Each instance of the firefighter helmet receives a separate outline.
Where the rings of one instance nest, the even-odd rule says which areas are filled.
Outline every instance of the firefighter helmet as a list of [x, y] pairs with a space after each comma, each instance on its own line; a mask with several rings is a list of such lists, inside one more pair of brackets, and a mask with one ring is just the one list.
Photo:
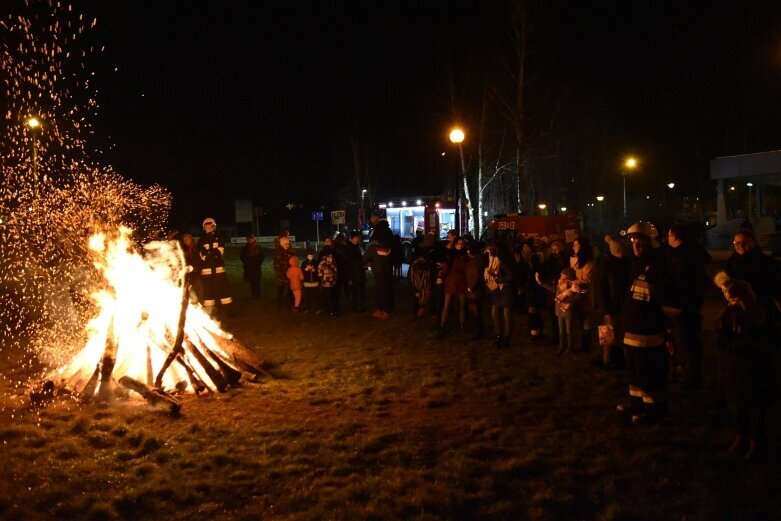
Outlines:
[[622, 234], [630, 237], [634, 235], [644, 235], [653, 240], [657, 239], [659, 235], [656, 227], [651, 222], [642, 220], [635, 223], [631, 226]]
[[207, 224], [210, 224], [216, 227], [216, 221], [212, 218], [207, 218], [203, 221], [202, 226], [204, 229]]

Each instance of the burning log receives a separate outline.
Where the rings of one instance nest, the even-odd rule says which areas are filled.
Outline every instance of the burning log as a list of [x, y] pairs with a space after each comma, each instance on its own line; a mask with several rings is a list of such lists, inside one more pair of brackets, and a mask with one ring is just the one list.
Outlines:
[[138, 393], [152, 405], [165, 405], [169, 407], [171, 413], [177, 413], [181, 408], [181, 402], [169, 393], [163, 390], [152, 387], [145, 384], [128, 376], [124, 376], [120, 378], [118, 383], [124, 387]]
[[106, 342], [104, 354], [100, 367], [100, 386], [98, 390], [98, 400], [102, 402], [108, 402], [111, 398], [111, 377], [116, 361], [116, 346], [113, 335], [114, 323], [113, 318], [108, 327], [106, 337]]
[[203, 369], [216, 388], [220, 392], [224, 392], [228, 385], [228, 381], [218, 369], [214, 367], [210, 361], [205, 356], [193, 343], [186, 339], [184, 342], [188, 352], [198, 363]]
[[180, 354], [176, 357], [176, 361], [180, 363], [184, 368], [188, 376], [191, 385], [196, 395], [196, 396], [205, 391], [209, 389], [204, 383], [197, 375], [193, 369], [184, 359], [182, 354]]
[[272, 375], [262, 367], [265, 361], [254, 352], [237, 342], [226, 338], [219, 338], [218, 342], [220, 346], [230, 357], [232, 362], [240, 369], [246, 372], [260, 376], [264, 376], [271, 377]]
[[237, 386], [242, 376], [242, 373], [232, 367], [215, 352], [204, 346], [203, 350], [216, 362], [221, 372], [231, 386]]
[[[162, 366], [155, 379], [154, 386], [161, 389], [163, 376], [167, 370], [176, 358], [181, 356], [184, 352], [183, 342], [184, 340], [184, 329], [186, 321], [186, 316], [189, 305], [190, 290], [191, 286], [185, 279], [183, 282], [182, 299], [180, 305], [180, 312], [177, 327], [177, 334], [171, 351]], [[188, 377], [190, 373], [188, 370]]]
[[101, 366], [99, 362], [95, 368], [95, 370], [90, 378], [81, 392], [82, 400], [84, 402], [89, 402], [94, 398], [97, 387], [99, 376], [100, 378], [100, 370]]
[[111, 381], [112, 383], [111, 375], [113, 371], [115, 363], [114, 358], [107, 354], [103, 359], [101, 366], [101, 375], [100, 386], [98, 392], [98, 401], [105, 402], [110, 400], [112, 395], [111, 390]]

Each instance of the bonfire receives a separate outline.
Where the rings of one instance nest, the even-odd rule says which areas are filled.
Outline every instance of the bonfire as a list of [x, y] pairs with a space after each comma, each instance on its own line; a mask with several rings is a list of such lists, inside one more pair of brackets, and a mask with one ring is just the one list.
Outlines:
[[92, 294], [98, 313], [87, 324], [88, 341], [67, 363], [50, 373], [42, 388], [32, 392], [33, 401], [41, 402], [55, 395], [67, 394], [80, 397], [84, 401], [100, 400], [105, 401], [128, 396], [126, 389], [133, 391], [155, 404], [166, 404], [177, 411], [180, 404], [177, 396], [185, 393], [222, 392], [244, 380], [254, 381], [265, 372], [262, 368], [262, 360], [233, 339], [198, 303], [191, 300], [187, 266], [180, 245], [175, 241], [157, 241], [146, 244], [142, 252], [133, 244], [130, 228], [122, 227], [113, 236], [103, 233], [93, 234], [88, 244], [95, 268], [103, 275], [104, 285]]

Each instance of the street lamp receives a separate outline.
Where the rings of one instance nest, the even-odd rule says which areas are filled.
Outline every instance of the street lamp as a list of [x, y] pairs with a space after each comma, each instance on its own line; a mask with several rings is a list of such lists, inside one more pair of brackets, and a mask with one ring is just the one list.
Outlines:
[[752, 217], [752, 192], [753, 182], [747, 182], [746, 185], [748, 188], [748, 218], [751, 219]]
[[626, 184], [626, 178], [629, 172], [633, 170], [637, 167], [637, 160], [633, 157], [628, 157], [624, 163], [624, 167], [622, 171], [623, 183], [623, 216], [627, 218], [627, 207]]
[[449, 137], [450, 141], [458, 146], [461, 164], [461, 174], [457, 182], [456, 189], [456, 213], [455, 211], [456, 227], [457, 232], [460, 236], [463, 232], [461, 228], [461, 189], [460, 185], [463, 177], [465, 178], [465, 163], [462, 145], [465, 138], [465, 133], [460, 127], [454, 127], [450, 132]]
[[37, 173], [37, 134], [41, 128], [41, 124], [39, 120], [35, 117], [31, 117], [27, 120], [26, 124], [30, 131], [32, 139], [33, 165], [33, 178], [35, 190], [37, 194], [37, 191], [38, 178]]
[[673, 182], [671, 182], [667, 184], [667, 186], [670, 190], [674, 189], [675, 185], [675, 183]]
[[539, 209], [541, 214], [544, 215], [545, 215], [545, 211], [547, 207], [548, 206], [544, 203], [540, 203], [539, 205], [538, 203], [538, 209]]

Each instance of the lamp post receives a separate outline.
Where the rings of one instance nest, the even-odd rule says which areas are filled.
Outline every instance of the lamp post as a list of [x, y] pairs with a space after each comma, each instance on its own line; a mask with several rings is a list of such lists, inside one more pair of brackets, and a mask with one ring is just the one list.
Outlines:
[[637, 164], [637, 160], [633, 157], [628, 157], [624, 163], [624, 167], [622, 171], [623, 183], [623, 217], [627, 218], [627, 205], [626, 184], [626, 180], [628, 173], [636, 168]]
[[458, 145], [461, 164], [461, 172], [458, 179], [456, 187], [456, 209], [455, 216], [457, 232], [460, 236], [463, 232], [461, 225], [461, 184], [462, 178], [465, 174], [465, 164], [462, 144], [465, 138], [465, 134], [461, 128], [457, 127], [451, 129], [449, 136], [451, 142]]
[[37, 196], [37, 187], [38, 183], [37, 168], [37, 133], [40, 131], [41, 125], [40, 121], [35, 117], [31, 117], [27, 120], [26, 124], [30, 132], [32, 139], [33, 165], [33, 173], [34, 191]]
[[538, 204], [538, 209], [540, 210], [540, 214], [542, 215], [546, 215], [546, 212], [547, 204], [543, 203], [539, 203], [541, 204]]
[[752, 218], [752, 192], [753, 182], [747, 182], [746, 185], [748, 188], [748, 219], [751, 220]]

